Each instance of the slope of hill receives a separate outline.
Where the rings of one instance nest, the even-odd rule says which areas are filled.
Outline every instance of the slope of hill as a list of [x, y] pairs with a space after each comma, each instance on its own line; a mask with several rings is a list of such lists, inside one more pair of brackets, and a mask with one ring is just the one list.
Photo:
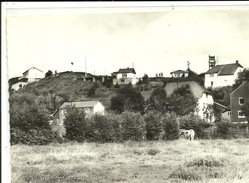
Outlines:
[[[51, 113], [57, 108], [65, 101], [73, 101], [94, 100], [100, 100], [104, 106], [108, 109], [110, 105], [110, 99], [115, 93], [115, 88], [108, 88], [101, 83], [103, 82], [98, 81], [94, 82], [90, 81], [83, 81], [76, 78], [82, 78], [84, 75], [84, 73], [76, 72], [63, 72], [65, 73], [60, 73], [56, 76], [44, 78], [36, 82], [30, 83], [21, 89], [17, 91], [11, 91], [11, 96], [22, 96], [22, 94], [31, 94], [36, 96], [40, 104], [46, 105], [46, 107], [49, 111]], [[91, 96], [89, 93], [90, 89], [92, 89]]]

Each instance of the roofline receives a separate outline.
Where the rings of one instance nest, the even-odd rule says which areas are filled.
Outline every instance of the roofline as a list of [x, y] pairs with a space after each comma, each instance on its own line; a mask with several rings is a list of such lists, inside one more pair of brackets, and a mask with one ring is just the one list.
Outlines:
[[[62, 106], [58, 108], [60, 109], [64, 109], [68, 106], [65, 107], [61, 107], [64, 105], [64, 103], [74, 103], [87, 102], [95, 102], [99, 103], [97, 102], [102, 103], [98, 100], [92, 100], [90, 101], [80, 101], [72, 102], [74, 101], [70, 102], [72, 101], [68, 102], [65, 102], [61, 105]], [[80, 107], [79, 107], [77, 108], [82, 108]], [[91, 105], [91, 107], [92, 107], [92, 106]], [[94, 107], [94, 106], [93, 105], [93, 107]]]
[[194, 81], [178, 81], [176, 82], [168, 82], [165, 86], [165, 88], [167, 84], [172, 83], [179, 83], [188, 82], [186, 84], [190, 83], [191, 82], [195, 83], [197, 86], [203, 90], [202, 93], [207, 93], [212, 95], [212, 92], [208, 91], [207, 89], [202, 87], [198, 82]]
[[238, 89], [241, 87], [243, 86], [241, 85], [243, 85], [247, 82], [249, 82], [249, 81], [245, 80], [247, 81], [245, 81], [233, 91], [230, 93], [230, 96]]
[[30, 69], [34, 68], [42, 72], [42, 73], [44, 72], [39, 69], [35, 67], [32, 67], [30, 68], [24, 72], [23, 73], [23, 74], [30, 70]]
[[227, 109], [229, 108], [219, 103], [214, 101], [214, 104], [216, 104]]

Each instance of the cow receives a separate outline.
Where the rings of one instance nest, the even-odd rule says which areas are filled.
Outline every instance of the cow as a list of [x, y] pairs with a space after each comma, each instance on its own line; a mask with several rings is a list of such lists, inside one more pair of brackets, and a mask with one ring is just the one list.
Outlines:
[[182, 136], [186, 139], [192, 141], [190, 140], [194, 140], [195, 132], [193, 129], [188, 130], [184, 129], [180, 129], [180, 136]]

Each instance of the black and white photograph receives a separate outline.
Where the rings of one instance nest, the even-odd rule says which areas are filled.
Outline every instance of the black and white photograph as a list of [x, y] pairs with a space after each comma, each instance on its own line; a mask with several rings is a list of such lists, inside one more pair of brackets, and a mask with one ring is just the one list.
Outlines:
[[249, 35], [249, 1], [214, 2], [203, 1], [135, 2], [126, 2], [2, 2], [1, 61], [1, 82], [2, 170], [2, 182], [21, 183], [149, 183], [249, 183]]

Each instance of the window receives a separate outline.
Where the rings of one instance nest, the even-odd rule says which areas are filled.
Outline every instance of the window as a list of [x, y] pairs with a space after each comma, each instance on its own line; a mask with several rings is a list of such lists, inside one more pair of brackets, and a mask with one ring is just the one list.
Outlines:
[[210, 77], [214, 77], [214, 74], [210, 74]]
[[84, 110], [86, 114], [89, 113], [90, 113], [90, 108], [85, 108], [85, 110]]
[[245, 97], [239, 97], [239, 104], [242, 105], [245, 103], [244, 98]]
[[211, 81], [211, 88], [213, 85], [213, 81]]
[[121, 79], [121, 82], [125, 82], [125, 80], [123, 79]]
[[242, 111], [240, 110], [238, 110], [238, 118], [245, 118], [245, 117]]
[[127, 73], [123, 73], [122, 76], [123, 77], [127, 77]]

